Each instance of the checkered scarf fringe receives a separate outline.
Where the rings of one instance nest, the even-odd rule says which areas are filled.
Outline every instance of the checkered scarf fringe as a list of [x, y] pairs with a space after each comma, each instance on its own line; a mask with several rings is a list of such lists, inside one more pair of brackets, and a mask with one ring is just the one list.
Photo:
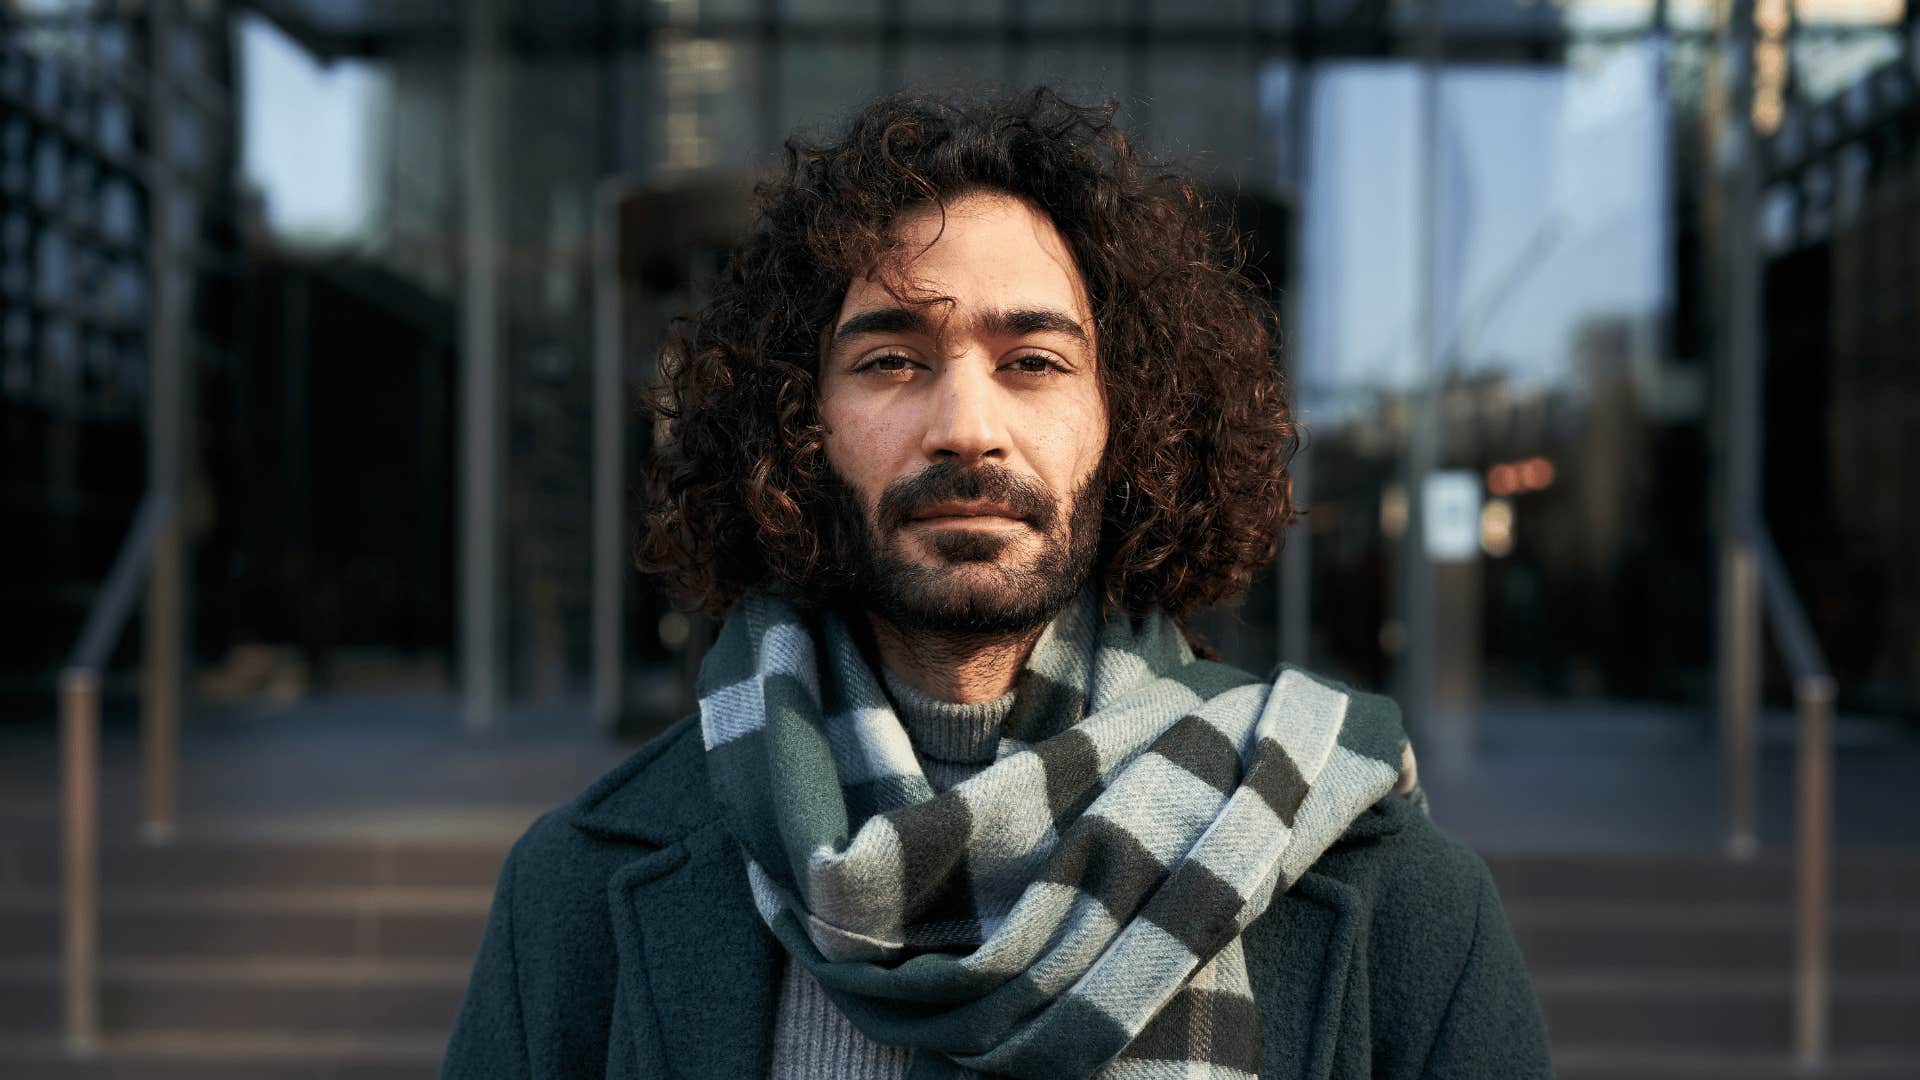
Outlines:
[[913, 1047], [909, 1080], [991, 1074], [1055, 1078], [1255, 1077], [1261, 1030], [1240, 935], [1363, 811], [1391, 793], [1425, 804], [1395, 707], [1381, 696], [1357, 694], [1286, 666], [1270, 681], [1194, 657], [1174, 622], [1157, 612], [1141, 620], [1103, 611], [1088, 590], [1043, 633], [1020, 677], [994, 762], [937, 797], [893, 708], [843, 620], [829, 613], [810, 621], [785, 602], [754, 593], [738, 604], [700, 670], [701, 721], [712, 787], [743, 850], [756, 907], [794, 962], [805, 965], [851, 1022], [876, 1042]]

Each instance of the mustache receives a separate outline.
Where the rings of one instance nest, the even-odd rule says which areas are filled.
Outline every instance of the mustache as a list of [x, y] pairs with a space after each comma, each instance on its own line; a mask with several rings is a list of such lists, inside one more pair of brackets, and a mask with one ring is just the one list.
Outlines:
[[1043, 532], [1051, 528], [1056, 512], [1055, 500], [1038, 480], [999, 466], [966, 466], [955, 460], [936, 463], [909, 477], [894, 481], [881, 492], [876, 509], [877, 523], [883, 531], [900, 528], [921, 511], [944, 501], [986, 501], [1002, 506]]

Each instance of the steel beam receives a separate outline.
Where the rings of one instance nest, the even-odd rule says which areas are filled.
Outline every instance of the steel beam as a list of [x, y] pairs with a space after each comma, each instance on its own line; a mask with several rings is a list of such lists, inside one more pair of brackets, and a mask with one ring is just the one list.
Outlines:
[[623, 634], [626, 573], [625, 506], [626, 381], [624, 359], [623, 293], [619, 267], [620, 204], [628, 189], [623, 179], [611, 178], [598, 188], [594, 232], [594, 378], [593, 493], [593, 713], [601, 731], [615, 732], [624, 703]]
[[498, 137], [502, 104], [501, 0], [477, 0], [461, 7], [466, 21], [463, 132], [463, 229], [467, 245], [462, 293], [462, 532], [460, 634], [465, 720], [469, 733], [490, 733], [498, 728], [504, 681], [502, 597], [502, 500], [504, 427], [501, 423], [501, 327], [498, 272], [499, 171]]
[[186, 482], [189, 364], [186, 352], [186, 272], [181, 249], [195, 238], [179, 235], [181, 191], [174, 163], [170, 36], [174, 26], [171, 2], [157, 0], [148, 7], [148, 153], [149, 259], [152, 295], [148, 345], [150, 362], [147, 490], [175, 508], [160, 523], [147, 590], [144, 619], [141, 709], [142, 757], [142, 837], [161, 844], [172, 839], [177, 819], [177, 767], [180, 714], [183, 702], [186, 574], [184, 492]]
[[1720, 723], [1728, 826], [1727, 849], [1736, 858], [1751, 857], [1757, 850], [1756, 780], [1758, 764], [1757, 716], [1760, 700], [1762, 614], [1759, 573], [1751, 525], [1761, 519], [1759, 484], [1759, 405], [1762, 346], [1758, 222], [1760, 157], [1752, 119], [1754, 72], [1754, 6], [1752, 0], [1732, 0], [1723, 29], [1724, 111], [1714, 150], [1724, 200], [1719, 222], [1722, 291], [1719, 348], [1721, 447], [1718, 457], [1720, 597], [1719, 639]]

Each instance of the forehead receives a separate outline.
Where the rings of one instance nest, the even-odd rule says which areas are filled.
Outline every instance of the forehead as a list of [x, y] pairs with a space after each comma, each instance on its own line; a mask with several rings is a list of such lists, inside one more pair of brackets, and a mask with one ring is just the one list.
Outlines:
[[[1004, 193], [973, 193], [939, 206], [918, 207], [905, 213], [891, 226], [890, 233], [901, 245], [905, 283], [913, 293], [951, 297], [957, 309], [1047, 306], [1072, 312], [1084, 322], [1091, 316], [1085, 285], [1067, 243], [1048, 217], [1030, 202]], [[841, 314], [896, 304], [879, 282], [868, 276], [851, 283]]]

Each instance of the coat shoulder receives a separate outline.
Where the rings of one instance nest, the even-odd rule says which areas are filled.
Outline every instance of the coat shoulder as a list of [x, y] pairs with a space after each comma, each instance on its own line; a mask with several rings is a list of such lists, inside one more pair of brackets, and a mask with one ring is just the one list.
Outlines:
[[567, 820], [580, 831], [606, 839], [637, 841], [663, 847], [712, 821], [719, 814], [707, 780], [705, 750], [697, 714], [682, 719], [646, 743], [564, 808]]
[[1315, 864], [1312, 871], [1350, 885], [1367, 896], [1373, 921], [1415, 918], [1433, 931], [1471, 930], [1481, 899], [1496, 891], [1486, 862], [1470, 847], [1438, 826], [1410, 796], [1389, 794], [1361, 814]]
[[615, 874], [634, 859], [673, 843], [709, 818], [702, 813], [710, 808], [699, 756], [701, 746], [697, 726], [682, 721], [650, 740], [570, 802], [541, 816], [516, 840], [500, 876], [499, 898], [515, 915], [513, 926], [522, 980], [536, 986], [549, 976], [562, 983], [583, 971], [598, 971], [612, 951], [607, 889]]
[[569, 803], [538, 818], [515, 842], [501, 871], [486, 931], [442, 1068], [443, 1078], [537, 1075], [598, 1076], [608, 1061], [618, 951], [608, 890], [622, 868], [675, 841], [711, 817], [697, 725], [682, 721], [648, 742]]
[[1339, 882], [1357, 900], [1364, 938], [1364, 967], [1354, 973], [1365, 988], [1351, 1003], [1359, 1010], [1374, 1075], [1441, 1076], [1457, 1075], [1550, 1076], [1545, 1030], [1536, 995], [1487, 863], [1470, 847], [1438, 826], [1409, 797], [1394, 795], [1373, 805], [1314, 866], [1309, 874]]

